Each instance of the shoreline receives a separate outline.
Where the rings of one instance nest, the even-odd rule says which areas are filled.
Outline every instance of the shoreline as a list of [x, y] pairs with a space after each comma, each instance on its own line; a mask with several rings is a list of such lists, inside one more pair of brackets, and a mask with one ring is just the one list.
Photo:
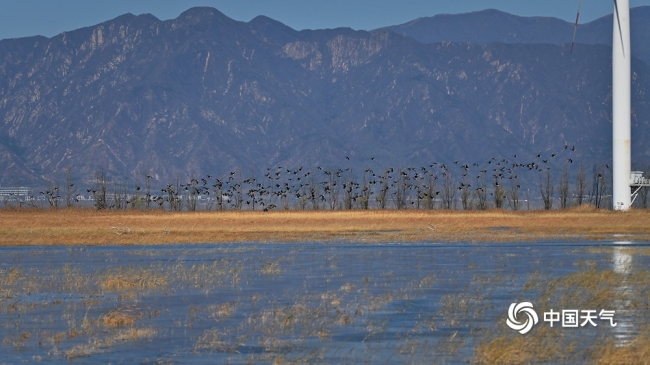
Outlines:
[[554, 240], [575, 241], [601, 241], [610, 240], [633, 241], [650, 241], [650, 211], [636, 210], [617, 212], [583, 206], [564, 210], [542, 211], [511, 211], [503, 210], [469, 211], [420, 210], [282, 211], [262, 212], [258, 211], [182, 212], [125, 210], [121, 211], [98, 211], [90, 208], [48, 209], [0, 209], [0, 219], [3, 223], [0, 229], [0, 246], [143, 245], [185, 244], [202, 243], [281, 243], [303, 242], [322, 243], [334, 242], [369, 243], [404, 242], [534, 242]]

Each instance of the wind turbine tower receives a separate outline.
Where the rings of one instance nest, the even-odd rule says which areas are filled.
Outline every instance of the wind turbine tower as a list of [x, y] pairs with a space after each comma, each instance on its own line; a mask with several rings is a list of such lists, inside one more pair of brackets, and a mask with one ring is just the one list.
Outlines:
[[624, 211], [629, 209], [632, 201], [631, 195], [631, 53], [630, 30], [630, 13], [629, 0], [614, 0], [613, 35], [612, 58], [612, 86], [612, 98], [613, 106], [612, 117], [613, 139], [613, 163], [612, 167], [613, 189], [613, 209]]
[[[613, 193], [612, 198], [613, 210], [627, 211], [633, 202], [633, 198], [642, 186], [650, 186], [650, 180], [642, 178], [642, 173], [637, 171], [632, 176], [631, 165], [631, 52], [630, 29], [630, 9], [629, 0], [614, 0], [613, 24], [612, 61], [612, 132], [613, 142], [612, 165]], [[574, 47], [579, 18], [583, 0], [580, 0], [578, 10], [571, 49], [571, 54]], [[631, 190], [633, 187], [637, 189], [633, 194]]]
[[[642, 171], [631, 171], [631, 52], [630, 29], [630, 7], [629, 0], [613, 0], [614, 5], [613, 20], [612, 65], [612, 135], [613, 139], [612, 168], [612, 201], [613, 209], [619, 211], [628, 211], [640, 191], [644, 187], [650, 189], [650, 179], [644, 178]], [[574, 48], [581, 7], [584, 0], [580, 0], [576, 20], [571, 48], [571, 54]]]

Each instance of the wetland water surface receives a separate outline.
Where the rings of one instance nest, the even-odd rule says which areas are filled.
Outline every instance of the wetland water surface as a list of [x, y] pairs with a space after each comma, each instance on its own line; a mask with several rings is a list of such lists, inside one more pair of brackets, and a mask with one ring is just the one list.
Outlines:
[[[599, 349], [628, 347], [648, 326], [650, 246], [646, 244], [584, 243], [547, 243], [529, 244], [250, 244], [188, 245], [137, 247], [11, 247], [0, 250], [0, 363], [45, 361], [59, 363], [392, 363], [441, 363], [494, 362], [500, 351], [523, 346], [532, 347], [517, 354], [527, 362], [581, 362], [599, 357]], [[616, 328], [597, 318], [598, 327], [563, 328], [560, 324], [550, 327], [541, 314], [549, 310], [615, 310]], [[532, 302], [540, 320], [525, 336], [505, 326], [511, 302]]]

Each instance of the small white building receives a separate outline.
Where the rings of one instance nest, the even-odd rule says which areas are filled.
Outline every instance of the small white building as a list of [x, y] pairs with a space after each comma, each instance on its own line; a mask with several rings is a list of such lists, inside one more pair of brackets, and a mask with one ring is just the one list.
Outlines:
[[31, 193], [31, 189], [27, 187], [0, 187], [0, 197], [15, 196], [13, 197], [22, 196], [28, 196], [32, 195]]

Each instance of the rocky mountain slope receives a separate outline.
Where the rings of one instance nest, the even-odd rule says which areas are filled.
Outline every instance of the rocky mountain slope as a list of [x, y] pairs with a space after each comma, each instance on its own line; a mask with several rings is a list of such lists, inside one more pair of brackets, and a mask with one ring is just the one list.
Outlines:
[[[565, 143], [576, 146], [575, 158], [587, 163], [611, 160], [611, 50], [605, 45], [586, 45], [570, 56], [568, 45], [442, 42], [425, 44], [386, 30], [369, 32], [346, 29], [295, 31], [267, 17], [258, 17], [247, 23], [234, 21], [213, 8], [193, 8], [173, 20], [161, 21], [150, 15], [125, 15], [93, 27], [67, 32], [52, 38], [38, 37], [0, 40], [0, 184], [33, 185], [46, 179], [60, 178], [68, 165], [78, 177], [88, 181], [99, 167], [116, 178], [127, 179], [147, 173], [162, 181], [194, 175], [219, 174], [238, 168], [247, 171], [273, 166], [340, 166], [361, 169], [371, 162], [379, 166], [418, 166], [458, 160], [470, 162], [517, 155], [522, 162], [539, 154], [560, 150]], [[633, 91], [634, 161], [643, 162], [650, 156], [648, 93], [650, 71], [645, 63], [635, 59]]]

